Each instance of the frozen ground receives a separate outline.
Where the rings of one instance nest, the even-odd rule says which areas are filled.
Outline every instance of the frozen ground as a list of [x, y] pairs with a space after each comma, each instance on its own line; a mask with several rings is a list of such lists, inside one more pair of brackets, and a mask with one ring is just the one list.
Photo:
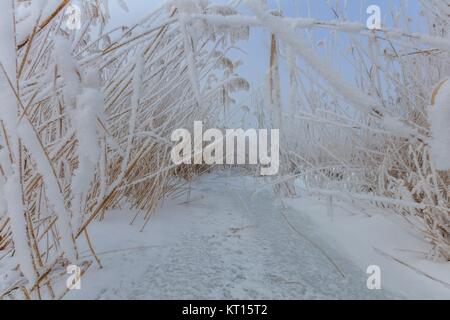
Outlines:
[[[131, 226], [127, 223], [133, 216], [131, 212], [121, 211], [112, 212], [105, 221], [92, 226], [90, 232], [94, 239], [97, 251], [105, 267], [101, 271], [94, 265], [82, 281], [82, 290], [70, 292], [66, 298], [71, 299], [324, 299], [361, 299], [450, 297], [450, 289], [374, 252], [372, 245], [377, 238], [373, 233], [388, 225], [391, 229], [386, 232], [393, 232], [391, 248], [395, 248], [395, 238], [403, 240], [410, 236], [395, 229], [396, 224], [390, 225], [381, 218], [372, 223], [365, 215], [350, 216], [337, 210], [333, 222], [327, 217], [326, 210], [320, 203], [309, 198], [285, 201], [284, 205], [269, 191], [255, 192], [263, 186], [252, 178], [228, 177], [224, 174], [214, 174], [202, 178], [193, 185], [193, 190], [188, 203], [185, 199], [167, 199], [152, 217], [144, 232], [139, 233], [140, 225]], [[382, 269], [382, 290], [368, 290], [366, 269], [369, 264], [378, 264]], [[427, 270], [436, 269], [439, 275], [445, 269], [450, 274], [448, 264], [430, 264]], [[344, 227], [353, 221], [354, 227], [363, 228], [356, 233], [349, 227]], [[382, 240], [379, 249], [387, 250], [386, 242]]]

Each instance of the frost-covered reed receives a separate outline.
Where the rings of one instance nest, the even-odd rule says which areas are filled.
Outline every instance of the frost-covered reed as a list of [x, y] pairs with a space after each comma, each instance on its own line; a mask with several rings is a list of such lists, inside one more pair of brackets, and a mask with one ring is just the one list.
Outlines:
[[186, 19], [188, 14], [212, 10], [217, 14], [227, 14], [214, 7], [187, 6], [182, 2], [167, 3], [130, 28], [119, 28], [106, 33], [109, 16], [108, 1], [81, 1], [82, 22], [80, 30], [69, 30], [64, 12], [70, 1], [27, 1], [5, 0], [0, 2], [0, 97], [2, 104], [0, 115], [0, 259], [13, 261], [4, 286], [0, 291], [0, 297], [31, 298], [60, 298], [68, 291], [58, 278], [69, 264], [81, 265], [83, 274], [91, 264], [90, 260], [81, 260], [78, 245], [81, 240], [86, 241], [97, 264], [101, 265], [89, 237], [88, 229], [92, 221], [103, 218], [107, 210], [124, 204], [139, 210], [134, 220], [144, 226], [161, 198], [181, 187], [185, 178], [190, 178], [203, 169], [196, 167], [175, 168], [170, 159], [171, 132], [178, 128], [190, 128], [196, 120], [208, 123], [214, 120], [217, 108], [224, 108], [232, 102], [231, 94], [235, 91], [249, 88], [247, 82], [235, 73], [233, 61], [227, 58], [227, 50], [242, 36], [246, 36], [246, 28], [219, 30], [208, 30]]
[[[258, 123], [261, 128], [281, 128], [281, 175], [272, 182], [279, 192], [293, 196], [301, 185], [292, 183], [295, 178], [303, 178], [303, 191], [384, 207], [400, 214], [423, 234], [433, 246], [432, 256], [450, 260], [450, 174], [448, 141], [450, 54], [450, 6], [443, 0], [420, 0], [426, 32], [410, 32], [407, 20], [400, 19], [402, 7], [392, 12], [395, 28], [370, 29], [346, 18], [345, 1], [334, 1], [335, 22], [306, 18], [289, 18], [271, 10], [260, 0], [232, 1], [229, 7], [201, 0], [169, 1], [132, 27], [105, 31], [109, 16], [107, 0], [82, 1], [83, 23], [78, 31], [67, 30], [64, 12], [70, 0], [1, 0], [0, 5], [0, 99], [2, 106], [0, 119], [0, 262], [12, 263], [5, 287], [0, 290], [0, 297], [23, 298], [61, 298], [67, 291], [59, 279], [68, 264], [78, 264], [85, 273], [93, 261], [80, 259], [78, 245], [81, 238], [86, 241], [97, 264], [101, 266], [88, 232], [92, 222], [105, 216], [110, 209], [126, 203], [139, 212], [133, 220], [145, 225], [160, 200], [169, 193], [178, 192], [184, 182], [209, 169], [204, 166], [174, 166], [170, 158], [170, 134], [177, 128], [191, 129], [195, 120], [213, 124], [223, 109], [233, 103], [232, 93], [250, 86], [236, 71], [237, 63], [227, 56], [230, 48], [248, 37], [250, 28], [261, 27], [268, 31], [270, 44], [267, 53], [267, 81], [257, 100]], [[345, 61], [355, 78], [351, 81], [336, 67], [336, 61]], [[331, 31], [327, 39], [316, 39], [315, 29]], [[336, 34], [345, 41], [336, 45]]]

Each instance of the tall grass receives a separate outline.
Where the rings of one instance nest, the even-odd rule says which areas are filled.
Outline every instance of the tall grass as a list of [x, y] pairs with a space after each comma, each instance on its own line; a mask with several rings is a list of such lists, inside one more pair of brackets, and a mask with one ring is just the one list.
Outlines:
[[[253, 24], [265, 26], [275, 34], [281, 53], [278, 62], [285, 65], [288, 87], [282, 90], [288, 98], [278, 110], [282, 115], [281, 126], [278, 116], [268, 109], [275, 104], [265, 102], [266, 126], [282, 127], [282, 175], [274, 182], [279, 190], [292, 195], [292, 181], [300, 177], [306, 186], [303, 190], [341, 199], [381, 207], [399, 214], [421, 234], [432, 246], [429, 257], [450, 260], [450, 172], [437, 170], [430, 148], [431, 136], [429, 113], [435, 106], [435, 98], [450, 73], [450, 14], [450, 5], [440, 1], [422, 1], [422, 16], [410, 22], [402, 13], [406, 11], [404, 7], [392, 8], [391, 14], [395, 28], [384, 27], [375, 31], [367, 29], [364, 23], [355, 23], [347, 18], [344, 4], [339, 1], [329, 7], [337, 16], [336, 21], [322, 21], [311, 19], [284, 18], [250, 5], [259, 21]], [[355, 81], [350, 81], [336, 65], [336, 61], [342, 61], [348, 74], [354, 75]], [[406, 32], [414, 25], [423, 27], [421, 32]], [[268, 70], [274, 70], [272, 59]], [[245, 23], [247, 17], [241, 16], [241, 22]], [[331, 31], [324, 37], [323, 29]], [[268, 83], [269, 92], [273, 82]], [[272, 53], [274, 41], [272, 36]]]
[[[81, 265], [83, 275], [93, 262], [79, 257], [78, 246], [81, 237], [86, 240], [97, 264], [102, 266], [89, 237], [89, 226], [94, 220], [102, 219], [109, 210], [126, 203], [140, 213], [132, 220], [144, 227], [161, 198], [179, 189], [184, 178], [191, 178], [201, 171], [194, 167], [175, 168], [170, 159], [172, 130], [192, 127], [195, 120], [202, 120], [207, 124], [214, 120], [217, 108], [226, 108], [234, 91], [248, 88], [247, 82], [235, 73], [233, 63], [226, 56], [226, 52], [236, 41], [236, 31], [199, 29], [183, 17], [190, 10], [210, 10], [206, 7], [188, 8], [175, 3], [163, 6], [130, 28], [120, 28], [106, 32], [109, 15], [107, 6], [102, 1], [82, 2], [82, 29], [74, 31], [67, 29], [64, 13], [70, 1], [59, 1], [51, 9], [41, 8], [26, 36], [15, 33], [15, 47], [9, 47], [17, 64], [14, 73], [4, 74], [2, 91], [10, 97], [10, 104], [2, 107], [11, 109], [16, 120], [0, 117], [1, 187], [10, 190], [14, 180], [18, 185], [17, 211], [11, 212], [12, 202], [6, 196], [7, 207], [0, 210], [0, 260], [14, 260], [12, 275], [0, 298], [62, 298], [68, 291], [58, 278], [69, 264]], [[8, 9], [13, 31], [21, 28], [37, 11], [32, 2], [4, 0], [2, 7]], [[239, 34], [245, 35], [245, 30], [240, 29]], [[26, 12], [19, 19], [19, 12]]]
[[[323, 21], [307, 18], [287, 18], [254, 0], [243, 1], [251, 15], [239, 14], [236, 7], [212, 4], [207, 1], [171, 1], [131, 27], [106, 31], [109, 14], [105, 1], [84, 2], [82, 28], [74, 32], [66, 28], [64, 13], [69, 0], [54, 1], [54, 7], [36, 10], [31, 1], [2, 0], [0, 7], [3, 19], [0, 27], [10, 31], [0, 35], [1, 80], [0, 93], [5, 105], [0, 117], [0, 262], [13, 261], [8, 285], [0, 296], [14, 298], [62, 298], [67, 292], [59, 277], [70, 263], [82, 266], [83, 275], [94, 261], [80, 259], [78, 244], [82, 237], [86, 240], [97, 265], [102, 266], [89, 237], [89, 227], [93, 221], [103, 218], [109, 210], [125, 203], [138, 210], [133, 220], [144, 227], [161, 198], [180, 189], [183, 183], [209, 168], [201, 166], [174, 166], [170, 159], [170, 134], [177, 128], [192, 128], [195, 119], [211, 125], [232, 102], [232, 92], [248, 88], [248, 83], [238, 75], [228, 53], [238, 42], [247, 38], [251, 27], [261, 27], [269, 31], [268, 69], [266, 85], [259, 100], [259, 126], [281, 128], [281, 175], [273, 181], [279, 191], [291, 196], [299, 186], [292, 183], [295, 178], [302, 178], [307, 191], [383, 207], [399, 214], [420, 231], [433, 247], [431, 256], [450, 260], [449, 172], [437, 170], [429, 145], [431, 134], [428, 114], [442, 82], [450, 75], [450, 21], [447, 4], [439, 0], [421, 1], [426, 32], [408, 32], [408, 21], [394, 19], [397, 27], [371, 31], [363, 23], [350, 23], [339, 0], [331, 9], [338, 18], [334, 21]], [[356, 78], [352, 82], [336, 69], [335, 60], [346, 60]], [[331, 31], [327, 39], [319, 41], [316, 29]], [[338, 33], [345, 44], [334, 45]]]
[[[432, 244], [431, 257], [450, 260], [450, 227], [449, 172], [436, 170], [437, 159], [432, 156], [430, 143], [433, 139], [429, 114], [439, 90], [450, 74], [450, 14], [450, 5], [444, 1], [419, 1], [422, 7], [415, 20], [405, 15], [405, 2], [400, 2], [400, 7], [391, 7], [392, 27], [384, 26], [378, 30], [369, 29], [364, 21], [357, 22], [349, 20], [346, 9], [351, 4], [344, 1], [327, 2], [336, 19], [332, 21], [324, 21], [311, 18], [286, 18], [282, 12], [271, 10], [264, 2], [244, 1], [252, 15], [239, 15], [231, 19], [210, 15], [192, 17], [213, 25], [227, 24], [265, 28], [270, 35], [267, 57], [268, 78], [263, 89], [263, 99], [257, 99], [259, 126], [281, 128], [281, 175], [272, 182], [277, 190], [286, 195], [293, 195], [300, 186], [292, 183], [297, 178], [303, 179], [305, 191], [382, 207], [400, 214]], [[280, 75], [281, 64], [286, 71]], [[447, 113], [445, 107], [442, 111], [443, 118]], [[339, 68], [337, 61], [346, 67]], [[422, 28], [414, 31], [414, 25]], [[350, 80], [346, 73], [354, 77]], [[288, 87], [280, 87], [282, 82]]]

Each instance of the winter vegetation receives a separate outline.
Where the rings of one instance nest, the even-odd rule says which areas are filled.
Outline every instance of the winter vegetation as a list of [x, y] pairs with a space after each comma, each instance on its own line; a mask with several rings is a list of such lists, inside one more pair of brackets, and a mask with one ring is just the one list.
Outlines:
[[[0, 5], [0, 204], [0, 276], [0, 299], [61, 299], [69, 292], [62, 277], [70, 264], [82, 266], [81, 275], [103, 266], [89, 235], [91, 224], [105, 219], [111, 211], [127, 206], [137, 213], [132, 222], [144, 228], [162, 199], [187, 192], [192, 179], [217, 168], [205, 165], [175, 165], [171, 160], [171, 133], [178, 128], [192, 129], [195, 121], [202, 121], [206, 126], [224, 128], [227, 116], [250, 117], [259, 129], [280, 129], [280, 170], [277, 176], [264, 179], [267, 186], [274, 189], [282, 199], [308, 193], [327, 198], [332, 212], [334, 201], [350, 202], [361, 207], [370, 206], [397, 215], [432, 247], [427, 257], [434, 261], [450, 261], [450, 5], [447, 0], [420, 0], [421, 10], [416, 22], [403, 18], [401, 6], [391, 8], [392, 26], [372, 30], [363, 22], [352, 21], [347, 16], [348, 1], [328, 1], [336, 19], [327, 21], [289, 15], [262, 0], [229, 1], [191, 0], [161, 1], [161, 6], [133, 25], [109, 30], [109, 0], [77, 1], [82, 15], [80, 28], [72, 30], [66, 22], [70, 0], [1, 0]], [[266, 72], [262, 87], [257, 87], [237, 72], [240, 64], [230, 53], [251, 38], [253, 29], [262, 29], [267, 33]], [[244, 92], [250, 92], [252, 104], [244, 108], [236, 100]], [[87, 242], [92, 258], [82, 258], [78, 249], [80, 241]], [[345, 61], [347, 73], [336, 67], [336, 61]], [[253, 166], [247, 166], [247, 175], [258, 174]], [[127, 0], [119, 0], [120, 5], [127, 10]], [[422, 30], [414, 30], [412, 23], [420, 25]]]

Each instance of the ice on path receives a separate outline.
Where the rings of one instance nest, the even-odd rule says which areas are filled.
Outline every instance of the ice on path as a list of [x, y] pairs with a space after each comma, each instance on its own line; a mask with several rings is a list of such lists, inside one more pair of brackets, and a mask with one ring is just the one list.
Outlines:
[[386, 291], [371, 291], [366, 288], [367, 274], [333, 250], [333, 247], [322, 241], [306, 217], [290, 209], [284, 209], [283, 213], [299, 231], [305, 234], [325, 251], [346, 275], [344, 279], [327, 258], [291, 228], [280, 213], [283, 209], [272, 193], [264, 192], [251, 197], [256, 185], [252, 180], [238, 178], [229, 180], [214, 175], [205, 177], [196, 183], [189, 202], [184, 199], [168, 199], [162, 208], [157, 211], [143, 233], [138, 232], [138, 226], [129, 226], [126, 222], [130, 216], [123, 212], [114, 212], [104, 221], [93, 226], [91, 232], [100, 242], [96, 247], [105, 268], [101, 270], [91, 270], [82, 282], [82, 291], [72, 291], [66, 298], [73, 299], [85, 298], [94, 299], [345, 299], [375, 299], [388, 297]]

